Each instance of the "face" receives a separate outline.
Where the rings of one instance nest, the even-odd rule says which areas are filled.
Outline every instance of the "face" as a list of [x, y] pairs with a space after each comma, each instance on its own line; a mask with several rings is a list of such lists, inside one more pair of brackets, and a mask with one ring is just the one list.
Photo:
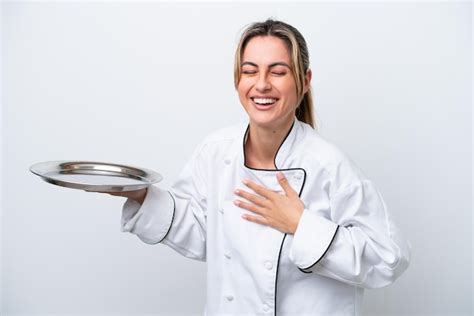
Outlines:
[[[251, 124], [274, 129], [287, 126], [293, 122], [296, 108], [298, 104], [298, 98], [295, 80], [291, 70], [291, 62], [290, 53], [283, 40], [273, 36], [258, 36], [251, 39], [247, 44], [242, 56], [241, 77], [237, 87], [240, 101], [248, 114]], [[309, 88], [309, 82], [310, 78], [307, 74], [307, 79], [305, 83], [304, 92]]]

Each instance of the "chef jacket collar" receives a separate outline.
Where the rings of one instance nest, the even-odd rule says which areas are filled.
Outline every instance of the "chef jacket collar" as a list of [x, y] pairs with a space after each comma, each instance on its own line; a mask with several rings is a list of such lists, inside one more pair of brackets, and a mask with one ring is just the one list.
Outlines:
[[287, 134], [280, 145], [275, 155], [274, 160], [275, 169], [262, 169], [252, 168], [248, 166], [245, 161], [245, 144], [248, 138], [249, 131], [250, 125], [248, 124], [243, 137], [241, 156], [244, 166], [249, 169], [256, 170], [262, 170], [266, 171], [275, 170], [279, 170], [289, 168], [285, 164], [285, 162], [289, 156], [292, 151], [292, 149], [296, 143], [297, 139], [297, 135], [301, 127], [300, 123], [295, 116], [293, 123], [290, 128]]

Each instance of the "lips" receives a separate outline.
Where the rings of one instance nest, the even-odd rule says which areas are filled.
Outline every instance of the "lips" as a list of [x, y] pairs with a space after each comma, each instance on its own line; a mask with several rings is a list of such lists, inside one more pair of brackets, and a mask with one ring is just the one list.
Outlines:
[[272, 108], [275, 103], [279, 100], [278, 98], [270, 97], [251, 97], [250, 99], [255, 107], [260, 110], [268, 110]]

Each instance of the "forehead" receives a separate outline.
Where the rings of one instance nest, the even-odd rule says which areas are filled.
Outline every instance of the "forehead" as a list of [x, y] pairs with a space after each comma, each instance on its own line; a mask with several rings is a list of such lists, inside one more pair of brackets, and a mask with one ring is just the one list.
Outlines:
[[249, 40], [244, 50], [242, 57], [242, 62], [249, 61], [258, 64], [269, 64], [275, 62], [285, 62], [290, 64], [290, 53], [284, 41], [278, 37], [272, 36], [258, 36]]

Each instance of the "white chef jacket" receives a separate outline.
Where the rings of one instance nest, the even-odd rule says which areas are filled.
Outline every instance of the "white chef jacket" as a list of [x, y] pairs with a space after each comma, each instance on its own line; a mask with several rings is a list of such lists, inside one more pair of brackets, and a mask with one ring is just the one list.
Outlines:
[[305, 207], [295, 234], [285, 234], [273, 228], [244, 220], [241, 215], [249, 212], [234, 205], [234, 190], [238, 188], [249, 191], [241, 182], [245, 177], [274, 190], [282, 190], [277, 181], [276, 170], [252, 169], [245, 164], [244, 144], [248, 135], [248, 126], [239, 125], [213, 132], [198, 147], [173, 186], [168, 190], [151, 185], [142, 205], [130, 199], [125, 202], [122, 212], [122, 231], [134, 233], [143, 241], [150, 244], [163, 243], [186, 257], [208, 262], [206, 315], [359, 315], [364, 288], [378, 288], [390, 284], [407, 268], [410, 257], [410, 245], [402, 236], [392, 220], [380, 192], [346, 154], [322, 137], [308, 125], [295, 119], [292, 127], [278, 150], [274, 160], [276, 169], [284, 173], [293, 189], [298, 192]]

